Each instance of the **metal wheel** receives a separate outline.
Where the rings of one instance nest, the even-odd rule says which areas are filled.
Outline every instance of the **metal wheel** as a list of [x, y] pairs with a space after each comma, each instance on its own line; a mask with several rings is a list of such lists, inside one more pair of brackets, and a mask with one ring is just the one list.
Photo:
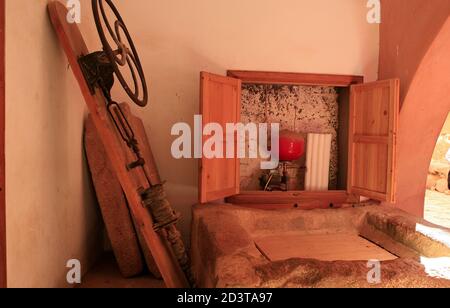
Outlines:
[[[140, 60], [133, 41], [123, 20], [117, 9], [111, 0], [92, 0], [92, 4], [95, 22], [104, 50], [112, 65], [117, 78], [128, 95], [136, 104], [142, 107], [146, 106], [148, 102], [148, 90], [144, 74]], [[125, 76], [125, 71], [128, 67], [130, 74], [127, 79]], [[113, 23], [110, 23], [109, 17], [116, 19]], [[111, 10], [112, 14], [107, 14], [107, 9]]]

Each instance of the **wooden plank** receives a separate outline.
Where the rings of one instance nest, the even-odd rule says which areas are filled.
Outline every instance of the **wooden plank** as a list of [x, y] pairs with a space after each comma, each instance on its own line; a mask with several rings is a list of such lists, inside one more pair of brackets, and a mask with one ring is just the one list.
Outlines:
[[362, 196], [375, 200], [383, 200], [386, 198], [386, 194], [385, 192], [373, 191], [369, 191], [365, 188], [358, 187], [354, 186], [352, 189], [352, 192], [357, 195]]
[[394, 260], [398, 257], [380, 247], [368, 241], [357, 235], [351, 234], [336, 234], [314, 235], [296, 235], [284, 234], [282, 235], [273, 236], [257, 239], [255, 243], [258, 249], [271, 261], [280, 261], [293, 258], [310, 259], [314, 259], [324, 261], [359, 261], [376, 260], [383, 261]]
[[369, 136], [359, 135], [355, 135], [354, 138], [354, 142], [357, 143], [363, 143], [374, 144], [372, 143], [379, 144], [389, 144], [389, 137], [379, 136]]
[[249, 84], [272, 84], [295, 85], [320, 86], [347, 87], [354, 84], [359, 84], [364, 82], [364, 76], [344, 75], [318, 74], [302, 73], [277, 72], [257, 71], [228, 70], [227, 76], [239, 79], [244, 83]]
[[124, 152], [121, 147], [122, 141], [112, 122], [106, 109], [105, 100], [100, 90], [97, 90], [95, 96], [91, 94], [78, 63], [78, 58], [89, 53], [77, 24], [69, 24], [66, 19], [68, 11], [64, 5], [55, 1], [49, 3], [48, 8], [52, 23], [62, 46], [66, 53], [72, 70], [77, 80], [99, 135], [102, 140], [109, 158], [129, 203], [130, 211], [136, 226], [140, 231], [145, 241], [151, 249], [152, 254], [166, 284], [168, 288], [185, 287], [189, 286], [186, 278], [179, 265], [169, 244], [165, 239], [163, 234], [158, 234], [154, 231], [152, 217], [148, 210], [142, 206], [141, 198], [137, 190], [141, 187], [146, 188], [143, 179], [145, 177], [141, 169], [136, 169], [130, 173], [127, 169], [128, 163], [134, 160], [130, 151]]
[[316, 202], [322, 205], [320, 206], [333, 204], [337, 205], [347, 203], [357, 203], [359, 200], [354, 196], [349, 194], [345, 191], [308, 192], [304, 191], [276, 192], [270, 192], [257, 191], [253, 192], [243, 192], [238, 195], [233, 196], [226, 199], [227, 202], [233, 204], [297, 204], [301, 206], [306, 203]]
[[[109, 238], [119, 267], [121, 272], [124, 277], [132, 277], [143, 272], [143, 265], [142, 256], [144, 256], [149, 271], [157, 278], [161, 278], [161, 275], [152, 255], [150, 250], [140, 233], [136, 232], [135, 227], [132, 220], [125, 195], [112, 166], [107, 157], [105, 149], [92, 120], [91, 114], [85, 122], [85, 131], [84, 140], [86, 152], [97, 197]], [[146, 168], [153, 184], [160, 184], [161, 182], [154, 160], [150, 145], [142, 121], [133, 115], [128, 104], [124, 103], [121, 106], [125, 116], [128, 120], [133, 129], [137, 140], [141, 147], [142, 156], [146, 162]], [[125, 152], [127, 149], [127, 145], [123, 142], [122, 147]]]
[[[225, 134], [226, 125], [240, 122], [241, 81], [236, 79], [203, 72], [201, 74], [201, 95], [200, 112], [203, 117], [203, 128], [212, 123], [220, 124]], [[205, 203], [214, 201], [228, 197], [239, 193], [240, 183], [240, 162], [235, 154], [234, 158], [206, 158], [205, 156], [200, 160], [199, 169], [199, 197], [200, 203]], [[209, 136], [204, 136], [202, 146], [211, 137]], [[236, 149], [237, 143], [236, 137], [234, 138], [234, 148]], [[225, 156], [226, 144], [224, 139], [224, 147], [223, 156]]]
[[398, 128], [399, 104], [399, 97], [400, 83], [398, 79], [382, 81], [366, 84], [351, 86], [349, 145], [348, 192], [381, 201], [395, 202], [396, 143], [396, 136]]
[[5, 187], [6, 183], [5, 174], [5, 0], [0, 0], [0, 288], [6, 288], [7, 284], [6, 241], [6, 204]]
[[240, 207], [252, 209], [267, 210], [271, 211], [276, 210], [304, 210], [327, 209], [331, 209], [329, 208], [336, 209], [344, 207], [342, 204], [331, 204], [325, 201], [310, 201], [306, 202], [299, 203], [283, 204], [232, 204]]

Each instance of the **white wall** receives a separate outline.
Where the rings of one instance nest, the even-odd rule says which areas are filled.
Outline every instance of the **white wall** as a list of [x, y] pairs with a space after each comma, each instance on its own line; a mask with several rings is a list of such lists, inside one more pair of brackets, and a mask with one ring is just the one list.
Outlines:
[[96, 204], [84, 158], [82, 143], [83, 120], [85, 113], [84, 103], [70, 70], [65, 56], [59, 46], [47, 16], [45, 0], [7, 0], [6, 5], [6, 157], [7, 251], [8, 287], [48, 287], [65, 286], [66, 262], [72, 258], [80, 259], [84, 268], [89, 265], [101, 247], [98, 243], [100, 227]]
[[[192, 122], [193, 115], [198, 112], [199, 72], [203, 70], [223, 74], [228, 69], [237, 69], [352, 74], [364, 74], [368, 80], [376, 79], [378, 58], [378, 26], [366, 23], [366, 0], [114, 0], [135, 38], [150, 86], [150, 107], [139, 110], [140, 116], [144, 119], [162, 176], [168, 183], [169, 196], [175, 207], [186, 216], [181, 226], [187, 240], [190, 223], [190, 208], [197, 200], [197, 162], [193, 160], [176, 161], [171, 157], [170, 146], [173, 139], [170, 135], [171, 126], [178, 121]], [[7, 120], [6, 169], [7, 187], [8, 279], [9, 286], [63, 286], [66, 271], [64, 265], [68, 258], [79, 258], [88, 264], [95, 251], [99, 226], [97, 213], [82, 150], [82, 124], [85, 111], [84, 104], [46, 15], [46, 0], [7, 0], [7, 63], [6, 70]], [[93, 27], [89, 0], [81, 0], [83, 7], [82, 26], [90, 47], [98, 49], [98, 39]], [[119, 90], [117, 97], [128, 100]]]

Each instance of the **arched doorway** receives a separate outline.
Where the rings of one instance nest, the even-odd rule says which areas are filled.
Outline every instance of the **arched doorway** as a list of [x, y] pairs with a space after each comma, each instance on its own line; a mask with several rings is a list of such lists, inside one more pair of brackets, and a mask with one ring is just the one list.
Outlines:
[[450, 19], [448, 18], [444, 24], [425, 55], [422, 59], [406, 94], [401, 109], [398, 139], [398, 147], [397, 170], [398, 174], [397, 187], [397, 202], [394, 206], [421, 217], [424, 215], [424, 202], [426, 187], [426, 180], [432, 154], [450, 108], [450, 57]]
[[449, 114], [436, 144], [428, 172], [427, 179], [427, 188], [424, 205], [425, 206], [424, 215], [426, 220], [435, 224], [449, 228], [450, 228], [450, 189], [449, 185], [450, 159], [450, 114]]

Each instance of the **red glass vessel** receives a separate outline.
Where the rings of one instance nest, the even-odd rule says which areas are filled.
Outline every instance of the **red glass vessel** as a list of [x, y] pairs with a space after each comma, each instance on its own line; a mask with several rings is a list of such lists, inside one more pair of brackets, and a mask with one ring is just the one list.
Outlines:
[[304, 138], [300, 135], [289, 131], [284, 131], [280, 133], [280, 139], [279, 143], [280, 149], [280, 161], [295, 161], [301, 158], [305, 153], [305, 142]]

